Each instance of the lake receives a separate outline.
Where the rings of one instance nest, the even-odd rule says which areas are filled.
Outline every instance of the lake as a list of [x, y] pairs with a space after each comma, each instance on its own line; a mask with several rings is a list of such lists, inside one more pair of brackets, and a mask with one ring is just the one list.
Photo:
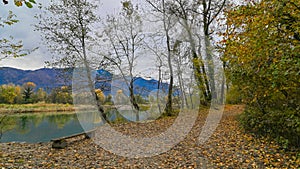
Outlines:
[[[1, 125], [3, 134], [0, 140], [0, 142], [13, 142], [11, 141], [20, 142], [36, 143], [39, 142], [47, 142], [54, 138], [60, 137], [77, 133], [84, 132], [77, 118], [77, 115], [73, 113], [64, 114], [38, 113], [33, 114], [15, 115], [6, 116], [4, 121]], [[89, 116], [88, 112], [85, 116]], [[91, 124], [91, 130], [93, 127]]]
[[[71, 112], [69, 113], [34, 113], [30, 114], [10, 115], [6, 116], [2, 123], [0, 125], [0, 129], [2, 132], [2, 137], [0, 138], [0, 142], [25, 142], [32, 143], [45, 142], [49, 142], [51, 139], [61, 137], [78, 133], [92, 129], [103, 124], [98, 114], [90, 112], [86, 113], [79, 113]], [[117, 111], [112, 111], [107, 115], [110, 121], [120, 120], [127, 121], [135, 121], [135, 113], [122, 111], [122, 113], [118, 113]], [[140, 113], [140, 120], [145, 120], [149, 119], [149, 115], [145, 111]]]

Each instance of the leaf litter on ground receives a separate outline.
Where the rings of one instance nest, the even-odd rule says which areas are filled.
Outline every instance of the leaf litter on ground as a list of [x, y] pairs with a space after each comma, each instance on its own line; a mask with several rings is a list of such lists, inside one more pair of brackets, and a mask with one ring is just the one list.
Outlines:
[[[77, 140], [72, 142], [64, 149], [51, 149], [51, 143], [39, 143], [35, 144], [21, 143], [0, 143], [0, 168], [288, 168], [294, 168], [298, 169], [300, 166], [300, 154], [299, 149], [292, 149], [288, 150], [284, 149], [274, 142], [266, 138], [258, 137], [245, 132], [238, 124], [237, 117], [243, 110], [245, 106], [237, 105], [226, 105], [223, 116], [217, 128], [209, 139], [203, 144], [197, 144], [199, 134], [207, 116], [208, 112], [204, 110], [201, 111], [192, 130], [185, 139], [175, 146], [169, 151], [152, 157], [140, 158], [128, 158], [122, 157], [105, 150], [91, 140], [93, 139]], [[164, 131], [173, 124], [176, 117], [163, 118], [147, 123], [127, 123], [111, 124], [115, 129], [123, 134], [130, 135], [134, 137], [151, 137]]]

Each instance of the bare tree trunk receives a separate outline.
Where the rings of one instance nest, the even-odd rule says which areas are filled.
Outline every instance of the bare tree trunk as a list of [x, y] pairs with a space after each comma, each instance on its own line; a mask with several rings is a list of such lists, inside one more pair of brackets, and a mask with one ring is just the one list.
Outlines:
[[210, 44], [209, 37], [207, 36], [205, 36], [205, 49], [206, 57], [208, 68], [208, 76], [209, 80], [207, 81], [207, 85], [209, 92], [208, 90], [209, 96], [209, 101], [211, 101], [213, 99], [217, 99], [217, 94], [215, 86], [214, 67], [214, 63], [212, 55], [212, 52], [210, 48]]
[[[203, 61], [201, 57], [199, 56], [198, 55], [196, 49], [196, 45], [193, 38], [191, 31], [188, 25], [187, 20], [184, 20], [184, 27], [185, 27], [188, 34], [189, 44], [190, 42], [192, 53], [192, 60], [194, 71], [194, 75], [197, 83], [198, 89], [202, 92], [204, 96], [204, 101], [200, 104], [207, 105], [209, 101], [209, 94], [208, 92], [210, 91], [206, 81], [207, 77]], [[201, 55], [200, 52], [199, 55]]]
[[140, 108], [138, 104], [137, 103], [136, 99], [134, 95], [134, 87], [133, 82], [134, 84], [134, 79], [131, 79], [129, 88], [130, 96], [130, 101], [132, 104], [134, 108], [134, 110], [136, 114], [136, 121], [139, 121], [139, 114]]
[[[177, 58], [178, 59], [175, 59], [177, 67], [177, 74], [179, 83], [179, 87], [181, 92], [181, 108], [189, 107], [184, 88], [184, 84], [182, 75], [183, 73], [182, 69], [183, 61], [180, 50], [181, 45], [180, 44], [181, 42], [180, 41], [176, 41], [174, 45], [174, 52], [176, 52]], [[178, 49], [179, 47], [179, 51]]]
[[160, 96], [159, 93], [160, 95], [160, 88], [162, 81], [162, 74], [161, 76], [162, 73], [161, 68], [162, 64], [161, 63], [161, 59], [160, 61], [160, 65], [158, 67], [159, 74], [158, 83], [157, 90], [158, 88], [157, 93], [157, 95], [156, 100], [159, 112], [160, 115], [162, 112], [161, 107], [159, 102], [161, 101], [159, 100]]
[[[225, 92], [226, 78], [224, 72], [222, 75], [222, 82], [221, 91], [220, 102], [221, 104], [225, 104]], [[226, 62], [223, 61], [223, 69], [225, 72], [225, 68]]]
[[86, 49], [85, 38], [84, 26], [81, 20], [80, 19], [80, 23], [82, 30], [81, 40], [81, 44], [83, 52], [83, 59], [84, 65], [86, 69], [86, 74], [88, 78], [88, 85], [91, 93], [94, 99], [95, 97], [96, 101], [96, 105], [100, 114], [101, 118], [103, 122], [108, 122], [107, 119], [106, 115], [98, 97], [97, 98], [97, 94], [95, 92], [94, 84], [92, 79], [91, 76], [92, 75], [91, 72], [87, 57]]
[[169, 32], [169, 30], [168, 26], [166, 22], [170, 21], [168, 19], [167, 21], [166, 14], [165, 2], [166, 1], [162, 0], [163, 12], [163, 21], [164, 29], [166, 37], [167, 48], [168, 56], [168, 65], [170, 73], [170, 77], [168, 91], [168, 95], [166, 107], [166, 114], [169, 116], [173, 115], [172, 114], [172, 103], [173, 85], [173, 70], [171, 58], [172, 53], [171, 48]]
[[211, 44], [209, 39], [211, 35], [210, 34], [209, 30], [210, 26], [217, 17], [220, 14], [226, 3], [226, 0], [224, 0], [219, 4], [214, 4], [213, 6], [214, 1], [212, 0], [202, 0], [202, 4], [203, 12], [202, 10], [203, 22], [204, 40], [206, 57], [208, 64], [208, 70], [209, 84], [210, 88], [209, 92], [210, 92], [209, 100], [211, 101], [212, 97], [213, 98], [215, 102], [217, 99], [217, 93], [215, 84], [214, 69], [213, 57], [211, 48]]

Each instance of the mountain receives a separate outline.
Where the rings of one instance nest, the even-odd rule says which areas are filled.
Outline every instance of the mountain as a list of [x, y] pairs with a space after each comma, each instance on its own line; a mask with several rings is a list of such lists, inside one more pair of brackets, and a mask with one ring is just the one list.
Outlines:
[[37, 88], [51, 89], [57, 87], [59, 87], [65, 85], [69, 85], [70, 83], [60, 76], [67, 73], [64, 72], [68, 72], [64, 69], [54, 69], [46, 68], [35, 70], [23, 70], [7, 67], [1, 67], [0, 70], [0, 85], [7, 84], [11, 83], [17, 85], [21, 85], [29, 81], [35, 83], [37, 86]]
[[[21, 85], [29, 81], [35, 83], [37, 87], [35, 88], [42, 88], [49, 92], [54, 88], [72, 84], [72, 75], [73, 69], [69, 68], [70, 69], [46, 68], [35, 70], [22, 70], [14, 68], [6, 67], [0, 67], [0, 85], [7, 84], [11, 83], [17, 85]], [[103, 91], [105, 95], [111, 94], [115, 94], [117, 90], [123, 89], [125, 94], [128, 94], [128, 90], [126, 86], [126, 83], [123, 78], [117, 78], [111, 73], [103, 69], [101, 69], [96, 71], [95, 81], [95, 88], [99, 88]], [[156, 90], [158, 85], [158, 81], [154, 79], [148, 80], [137, 76], [134, 80], [134, 93], [142, 96], [143, 97], [147, 97], [151, 91]], [[167, 92], [168, 87], [168, 83], [163, 83], [160, 85], [163, 91]]]

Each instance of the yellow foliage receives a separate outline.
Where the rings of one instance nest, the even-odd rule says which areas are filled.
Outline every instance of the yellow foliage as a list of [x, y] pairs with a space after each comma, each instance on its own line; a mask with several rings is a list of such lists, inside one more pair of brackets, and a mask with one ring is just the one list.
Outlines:
[[105, 99], [105, 96], [103, 92], [99, 89], [95, 89], [95, 92], [98, 98], [101, 103], [104, 103]]
[[32, 82], [28, 82], [23, 85], [25, 88], [35, 88], [36, 86], [36, 84]]

